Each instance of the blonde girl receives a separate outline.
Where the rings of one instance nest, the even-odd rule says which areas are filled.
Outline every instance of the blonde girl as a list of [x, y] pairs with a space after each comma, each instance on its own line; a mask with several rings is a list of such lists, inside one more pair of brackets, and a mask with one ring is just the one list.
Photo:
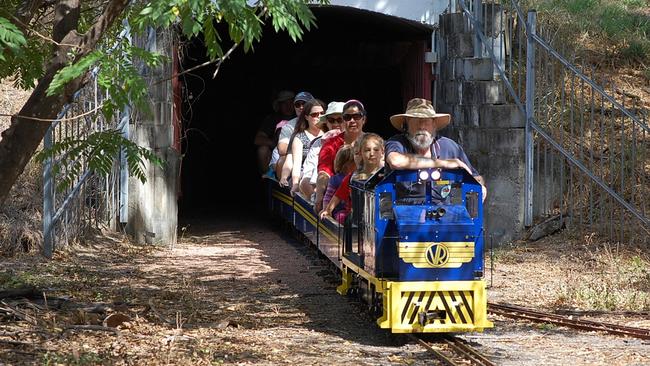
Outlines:
[[337, 221], [342, 224], [351, 210], [351, 191], [349, 185], [350, 179], [361, 180], [367, 179], [384, 166], [384, 141], [379, 135], [372, 133], [364, 133], [355, 143], [355, 154], [358, 167], [355, 172], [347, 175], [326, 207], [321, 211], [320, 216], [321, 219], [332, 215], [333, 210], [338, 206], [340, 202], [345, 202], [346, 212], [337, 215]]

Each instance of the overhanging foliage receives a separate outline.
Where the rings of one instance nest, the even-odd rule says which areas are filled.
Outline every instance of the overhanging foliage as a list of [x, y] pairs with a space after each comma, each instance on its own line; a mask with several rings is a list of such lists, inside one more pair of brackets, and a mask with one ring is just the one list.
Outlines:
[[[277, 32], [287, 32], [294, 41], [300, 40], [304, 32], [315, 25], [315, 18], [307, 5], [311, 3], [327, 4], [329, 0], [260, 0], [254, 3], [246, 0], [164, 0], [142, 1], [117, 0], [99, 1], [59, 0], [6, 0], [0, 12], [0, 78], [13, 77], [18, 86], [27, 89], [34, 88], [32, 96], [17, 115], [12, 116], [12, 126], [2, 133], [3, 138], [0, 142], [0, 168], [3, 172], [0, 182], [0, 205], [6, 198], [9, 190], [37, 148], [49, 124], [42, 121], [54, 121], [64, 104], [71, 101], [75, 92], [85, 86], [90, 70], [96, 70], [99, 88], [110, 96], [102, 106], [101, 111], [108, 120], [118, 111], [130, 104], [146, 114], [149, 105], [147, 85], [134, 65], [140, 63], [152, 68], [165, 61], [162, 56], [137, 47], [121, 35], [122, 24], [131, 24], [131, 34], [138, 35], [152, 27], [157, 29], [175, 27], [188, 39], [203, 34], [208, 58], [216, 63], [224, 60], [223, 44], [242, 44], [244, 51], [250, 51], [261, 38], [263, 27], [268, 21]], [[99, 150], [91, 148], [105, 141], [127, 149], [132, 148], [126, 141], [115, 138], [115, 131], [106, 131], [91, 135], [95, 141], [84, 142], [71, 139], [58, 141], [50, 152], [43, 152], [43, 156], [53, 155], [55, 151], [69, 155], [72, 160], [62, 160], [61, 163], [70, 163], [79, 154], [97, 154]], [[140, 158], [133, 161], [154, 160], [154, 155], [144, 148], [130, 150]], [[228, 34], [217, 34], [215, 24], [227, 23]], [[103, 164], [91, 166], [101, 173]]]

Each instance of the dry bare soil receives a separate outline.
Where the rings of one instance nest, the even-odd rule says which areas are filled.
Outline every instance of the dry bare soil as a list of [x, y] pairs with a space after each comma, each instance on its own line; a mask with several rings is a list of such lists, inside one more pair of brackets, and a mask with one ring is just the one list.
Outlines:
[[[119, 235], [98, 236], [91, 245], [60, 252], [52, 262], [29, 255], [1, 261], [0, 282], [18, 287], [31, 284], [45, 292], [48, 301], [7, 299], [0, 306], [0, 364], [71, 364], [78, 365], [111, 364], [120, 365], [193, 364], [273, 365], [286, 364], [324, 365], [349, 363], [364, 365], [421, 365], [434, 364], [424, 349], [400, 336], [393, 336], [377, 328], [356, 302], [335, 293], [336, 280], [330, 267], [309, 248], [296, 242], [265, 221], [222, 219], [191, 223], [176, 247], [164, 249], [131, 245]], [[650, 365], [650, 345], [639, 340], [491, 317], [496, 327], [483, 333], [463, 335], [499, 365]], [[587, 277], [591, 264], [584, 260], [592, 255], [578, 250], [569, 242], [553, 244], [540, 242], [497, 251], [490, 294], [490, 300], [553, 309], [573, 279], [565, 275], [569, 267]], [[606, 320], [650, 328], [647, 314], [625, 317], [608, 313]], [[564, 299], [561, 308], [581, 304]], [[573, 255], [556, 255], [562, 246]]]

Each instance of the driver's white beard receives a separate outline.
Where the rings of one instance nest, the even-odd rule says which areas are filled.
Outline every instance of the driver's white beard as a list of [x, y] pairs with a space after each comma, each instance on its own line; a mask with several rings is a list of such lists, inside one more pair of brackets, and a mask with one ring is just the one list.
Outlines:
[[413, 145], [416, 150], [423, 150], [428, 149], [431, 145], [433, 141], [433, 136], [427, 131], [418, 131], [414, 136], [410, 134], [407, 135], [409, 142]]

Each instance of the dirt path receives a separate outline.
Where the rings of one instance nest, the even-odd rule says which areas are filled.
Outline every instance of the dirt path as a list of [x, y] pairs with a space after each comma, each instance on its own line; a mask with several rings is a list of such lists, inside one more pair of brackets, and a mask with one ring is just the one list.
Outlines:
[[[192, 221], [179, 245], [170, 250], [138, 247], [106, 239], [90, 247], [77, 248], [74, 255], [62, 255], [50, 262], [35, 258], [1, 261], [0, 280], [35, 284], [48, 290], [48, 305], [34, 301], [35, 307], [14, 299], [9, 305], [22, 311], [22, 317], [0, 315], [0, 364], [149, 365], [163, 364], [194, 365], [232, 364], [241, 365], [329, 365], [346, 363], [357, 365], [428, 365], [434, 363], [424, 349], [400, 336], [394, 336], [376, 327], [368, 317], [360, 313], [359, 305], [336, 293], [332, 273], [326, 263], [311, 250], [262, 222], [252, 219]], [[637, 340], [505, 320], [495, 319], [496, 328], [482, 333], [463, 336], [500, 365], [650, 365], [650, 345]], [[110, 314], [121, 314], [131, 318], [119, 326], [119, 334], [101, 328], [102, 320]], [[497, 281], [494, 289], [500, 300], [507, 300], [499, 287], [503, 281]]]
[[[58, 310], [33, 312], [43, 323], [38, 327], [22, 322], [0, 321], [0, 334], [38, 328], [47, 329], [45, 335], [25, 333], [16, 339], [33, 345], [3, 344], [0, 337], [0, 364], [130, 364], [290, 364], [325, 365], [349, 363], [363, 365], [407, 364], [414, 365], [430, 364], [430, 357], [418, 346], [380, 330], [359, 312], [358, 305], [336, 294], [331, 270], [308, 249], [256, 222], [232, 221], [192, 223], [181, 243], [172, 250], [125, 251], [122, 244], [83, 249], [82, 253], [56, 262], [25, 265], [19, 261], [7, 264], [17, 272], [38, 278], [42, 285], [53, 290], [51, 296], [71, 296]], [[119, 312], [133, 319], [122, 325], [119, 336], [103, 331], [71, 329], [60, 333], [69, 324], [99, 325], [102, 317]], [[98, 304], [108, 308], [98, 316], [89, 309]], [[56, 326], [47, 322], [56, 318]]]

